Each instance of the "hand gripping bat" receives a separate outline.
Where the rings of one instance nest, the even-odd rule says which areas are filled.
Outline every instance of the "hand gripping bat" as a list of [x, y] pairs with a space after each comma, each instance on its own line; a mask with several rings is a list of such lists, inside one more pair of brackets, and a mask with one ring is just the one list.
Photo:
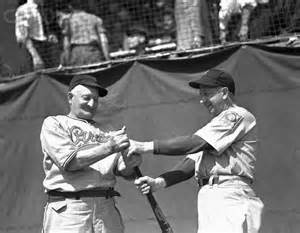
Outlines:
[[[149, 202], [153, 211], [157, 221], [162, 231], [162, 233], [173, 233], [173, 231], [169, 223], [168, 223], [166, 218], [154, 197], [150, 191], [147, 195], [146, 195]], [[138, 178], [143, 176], [139, 168], [140, 167], [134, 167], [135, 172]]]

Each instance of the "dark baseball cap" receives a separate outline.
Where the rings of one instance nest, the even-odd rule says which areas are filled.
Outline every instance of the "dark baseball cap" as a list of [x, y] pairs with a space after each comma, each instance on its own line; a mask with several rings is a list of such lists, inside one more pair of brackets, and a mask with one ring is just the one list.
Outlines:
[[96, 78], [94, 76], [82, 74], [83, 75], [75, 75], [72, 79], [69, 85], [69, 91], [71, 91], [75, 86], [80, 85], [91, 87], [93, 87], [97, 88], [99, 92], [99, 96], [102, 97], [106, 96], [108, 92], [107, 90], [98, 83]]
[[222, 70], [216, 69], [210, 69], [201, 76], [201, 77], [189, 82], [189, 84], [191, 87], [199, 89], [201, 87], [227, 87], [229, 91], [233, 94], [235, 94], [235, 84], [233, 79], [231, 75], [228, 73]]

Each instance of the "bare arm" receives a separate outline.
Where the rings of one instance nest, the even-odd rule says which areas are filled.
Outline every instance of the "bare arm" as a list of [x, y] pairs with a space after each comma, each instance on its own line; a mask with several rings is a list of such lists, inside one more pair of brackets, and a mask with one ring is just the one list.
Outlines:
[[106, 60], [109, 60], [110, 56], [109, 58], [109, 50], [108, 41], [107, 37], [105, 33], [100, 33], [100, 35], [99, 36], [102, 49], [104, 56]]
[[106, 34], [105, 28], [104, 28], [102, 19], [98, 18], [98, 20], [96, 24], [96, 30], [98, 34], [100, 45], [102, 49], [105, 59], [108, 60], [110, 59], [109, 55], [109, 51], [108, 40]]
[[63, 44], [63, 53], [61, 58], [61, 62], [59, 62], [63, 65], [69, 64], [71, 51], [71, 44], [70, 40], [71, 34], [70, 24], [70, 20], [71, 19], [67, 18], [62, 21], [62, 26]]
[[25, 41], [25, 46], [28, 51], [30, 54], [31, 55], [34, 67], [35, 68], [43, 68], [44, 64], [42, 59], [38, 52], [34, 46], [34, 45], [31, 39], [29, 38], [28, 37]]

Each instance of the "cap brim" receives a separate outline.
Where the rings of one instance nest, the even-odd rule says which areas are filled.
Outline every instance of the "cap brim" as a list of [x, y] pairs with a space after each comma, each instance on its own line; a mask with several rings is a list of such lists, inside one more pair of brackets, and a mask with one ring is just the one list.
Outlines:
[[96, 88], [98, 89], [99, 96], [102, 97], [106, 96], [108, 93], [107, 89], [106, 89], [99, 85], [95, 84], [83, 84], [83, 85]]
[[191, 86], [193, 88], [200, 89], [201, 87], [212, 88], [217, 87], [214, 85], [208, 84], [204, 82], [200, 82], [198, 79], [197, 81], [193, 81], [189, 82], [189, 86]]
[[199, 89], [200, 88], [200, 84], [196, 82], [192, 81], [190, 83], [189, 81], [189, 86], [193, 88]]

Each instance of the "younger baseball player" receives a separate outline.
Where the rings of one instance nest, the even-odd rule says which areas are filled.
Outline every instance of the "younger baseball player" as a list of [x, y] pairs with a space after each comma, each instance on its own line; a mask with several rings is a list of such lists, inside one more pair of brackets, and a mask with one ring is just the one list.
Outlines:
[[124, 228], [121, 216], [115, 204], [114, 197], [120, 194], [113, 189], [116, 183], [116, 176], [122, 176], [128, 179], [132, 178], [134, 173], [132, 167], [141, 165], [141, 156], [135, 155], [132, 159], [120, 156], [129, 146], [129, 141], [124, 128], [118, 131], [106, 133], [102, 131], [100, 127], [93, 119], [97, 109], [99, 96], [103, 97], [107, 94], [107, 90], [99, 85], [94, 77], [86, 75], [78, 75], [73, 78], [69, 86], [68, 99], [70, 106], [70, 111], [68, 115], [49, 116], [44, 121], [42, 127], [40, 136], [42, 149], [44, 155], [43, 164], [45, 175], [43, 183], [46, 192], [48, 196], [48, 201], [45, 207], [43, 226], [43, 232], [48, 233], [124, 233]]
[[257, 144], [256, 119], [248, 110], [235, 104], [233, 97], [235, 93], [235, 86], [233, 78], [227, 72], [216, 69], [211, 69], [200, 78], [189, 83], [191, 87], [199, 89], [200, 102], [205, 105], [212, 117], [211, 121], [192, 135], [178, 137], [167, 140], [144, 142], [131, 141], [131, 145], [129, 155], [134, 152], [142, 153], [151, 152], [155, 154], [172, 155], [176, 156], [184, 154], [188, 155], [171, 171], [165, 173], [154, 179], [146, 176], [138, 179], [134, 182], [143, 194], [173, 185], [179, 182], [186, 180], [195, 175], [200, 185], [198, 196], [198, 233], [257, 233], [260, 227], [263, 204], [251, 188], [254, 178]]

